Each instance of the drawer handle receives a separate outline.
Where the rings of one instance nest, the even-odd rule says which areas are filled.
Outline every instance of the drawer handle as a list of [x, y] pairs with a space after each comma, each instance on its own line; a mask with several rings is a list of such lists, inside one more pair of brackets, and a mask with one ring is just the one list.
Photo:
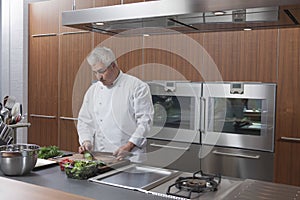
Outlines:
[[281, 140], [292, 141], [300, 142], [300, 138], [288, 137], [281, 137]]
[[70, 120], [77, 121], [79, 119], [77, 118], [65, 117], [61, 116], [60, 119], [65, 120]]
[[150, 146], [155, 147], [166, 148], [180, 150], [187, 151], [191, 149], [188, 147], [179, 147], [167, 145], [163, 145], [152, 143], [151, 142]]
[[30, 117], [42, 118], [55, 119], [56, 117], [56, 116], [42, 115], [34, 114], [30, 114]]
[[260, 155], [256, 155], [252, 156], [252, 155], [241, 154], [237, 153], [238, 154], [234, 153], [231, 153], [221, 152], [214, 150], [213, 153], [217, 155], [222, 155], [236, 157], [246, 158], [255, 159], [259, 159], [260, 157]]
[[57, 33], [48, 33], [44, 34], [35, 34], [31, 36], [33, 37], [42, 37], [53, 36], [57, 36]]
[[78, 34], [87, 33], [91, 33], [88, 31], [75, 31], [73, 32], [64, 32], [60, 34], [63, 35], [67, 35]]

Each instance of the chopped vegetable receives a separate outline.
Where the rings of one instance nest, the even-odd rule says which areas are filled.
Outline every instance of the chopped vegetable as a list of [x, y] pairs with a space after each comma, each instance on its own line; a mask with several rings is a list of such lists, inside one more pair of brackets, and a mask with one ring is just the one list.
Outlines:
[[63, 154], [64, 153], [58, 150], [60, 149], [56, 146], [43, 146], [45, 147], [41, 147], [38, 153], [38, 158], [47, 159], [53, 157], [58, 156]]
[[64, 170], [66, 171], [66, 175], [70, 178], [79, 179], [87, 179], [91, 177], [96, 175], [98, 171], [98, 166], [102, 166], [106, 164], [102, 161], [90, 161], [76, 160], [74, 161], [65, 163], [64, 166]]
[[89, 161], [93, 160], [93, 157], [89, 152], [85, 152], [84, 154], [84, 158], [87, 160], [91, 160]]

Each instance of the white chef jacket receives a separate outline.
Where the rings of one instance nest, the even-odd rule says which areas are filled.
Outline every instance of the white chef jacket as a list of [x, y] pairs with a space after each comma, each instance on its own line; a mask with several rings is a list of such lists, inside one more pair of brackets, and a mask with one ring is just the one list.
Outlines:
[[133, 155], [130, 159], [135, 162], [140, 162], [146, 159], [146, 154], [145, 150], [146, 146], [146, 137], [149, 132], [152, 123], [154, 111], [149, 87], [147, 84], [137, 78], [124, 73], [120, 71], [119, 75], [113, 84], [113, 86], [106, 87], [99, 81], [90, 86], [85, 95], [82, 106], [79, 113], [77, 127], [80, 145], [86, 140], [92, 141], [94, 147], [94, 151], [114, 152], [120, 147], [129, 141], [135, 144], [136, 146], [132, 151]]

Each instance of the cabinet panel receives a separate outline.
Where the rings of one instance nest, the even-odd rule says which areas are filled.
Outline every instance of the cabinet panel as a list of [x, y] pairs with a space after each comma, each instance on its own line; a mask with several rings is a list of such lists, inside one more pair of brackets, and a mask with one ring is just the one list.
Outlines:
[[294, 142], [277, 141], [276, 145], [275, 162], [275, 182], [280, 183], [298, 186], [300, 186], [300, 179], [299, 181], [300, 173], [300, 162], [299, 158], [300, 150], [300, 143]]
[[51, 36], [49, 37], [31, 37], [29, 49], [30, 49], [28, 76], [29, 84], [28, 88], [29, 106], [28, 104], [30, 114], [52, 115], [57, 116], [57, 102], [58, 92], [57, 94], [58, 86], [58, 36]]
[[258, 36], [257, 56], [257, 60], [255, 61], [257, 66], [257, 77], [253, 79], [254, 81], [267, 82], [271, 82], [276, 83], [277, 81], [277, 61], [278, 60], [274, 58], [277, 58], [278, 44], [278, 29], [269, 29], [265, 30], [261, 30], [257, 31], [258, 33], [257, 38]]
[[50, 1], [47, 1], [31, 3], [29, 5], [29, 35], [36, 34], [53, 33], [57, 33], [58, 31], [59, 18], [58, 11], [58, 0], [54, 0]]
[[257, 57], [257, 47], [258, 41], [257, 39], [258, 35], [257, 31], [236, 31], [232, 32], [226, 32], [206, 33], [204, 37], [204, 46], [216, 64], [222, 76], [224, 81], [256, 81], [257, 77], [257, 69], [256, 65]]
[[[144, 42], [146, 47], [154, 47], [152, 48], [144, 49], [144, 63], [152, 67], [148, 68], [145, 74], [145, 80], [185, 80], [198, 81], [202, 80], [201, 75], [194, 67], [190, 59], [202, 59], [201, 55], [193, 48], [195, 48], [194, 44], [202, 41], [202, 34], [191, 34], [187, 35], [179, 34], [174, 34], [172, 35], [152, 35], [148, 37], [145, 37]], [[189, 54], [190, 58], [183, 57]], [[180, 48], [180, 51], [175, 51]], [[188, 39], [189, 37], [194, 39]], [[162, 49], [159, 49], [161, 45]]]
[[189, 172], [195, 172], [200, 170], [200, 160], [198, 156], [200, 148], [200, 145], [196, 144], [192, 144], [177, 142], [167, 141], [152, 139], [147, 139], [147, 161], [145, 161], [145, 164], [160, 167], [164, 167], [177, 170]]
[[121, 4], [121, 0], [95, 0], [95, 7], [97, 7], [108, 6]]
[[300, 118], [300, 106], [299, 102], [300, 94], [300, 83], [299, 79], [300, 75], [300, 28], [295, 29], [281, 29], [279, 32], [279, 55], [277, 96], [276, 129], [276, 141], [275, 145], [276, 147], [275, 151], [276, 155], [275, 160], [275, 182], [284, 183], [300, 186], [299, 171], [300, 164], [299, 160], [300, 144], [295, 142], [282, 140], [281, 137], [300, 138], [299, 124]]
[[78, 141], [78, 137], [73, 120], [63, 119], [66, 118], [77, 118], [79, 110], [81, 106], [84, 94], [91, 83], [92, 78], [92, 74], [89, 66], [85, 59], [88, 54], [91, 50], [92, 46], [92, 33], [78, 33], [74, 34], [60, 35], [59, 73], [60, 74], [59, 83], [59, 114], [60, 118], [59, 122], [59, 140], [60, 148], [67, 150], [74, 150], [74, 144], [76, 144], [76, 150], [77, 152]]
[[[72, 10], [73, 8], [73, 0], [63, 0], [58, 2], [59, 6], [59, 31], [60, 33], [65, 32], [81, 31], [80, 29], [72, 28], [64, 26], [62, 26], [62, 13], [63, 11]], [[92, 8], [94, 3], [93, 4], [93, 0], [76, 0], [75, 3], [75, 9], [79, 9]]]
[[45, 146], [54, 145], [58, 146], [58, 131], [57, 126], [58, 128], [57, 121], [57, 117], [51, 119], [36, 117], [30, 117], [29, 120], [31, 124], [31, 125], [28, 129], [28, 143], [35, 144], [42, 146]]
[[57, 131], [57, 124], [58, 92], [57, 94], [58, 86], [58, 36], [50, 36], [48, 37], [30, 37], [30, 42], [29, 47], [30, 53], [29, 58], [28, 81], [29, 79], [28, 88], [28, 113], [29, 115], [28, 120], [31, 124], [31, 126], [28, 130], [28, 142], [37, 144], [42, 146], [45, 145], [57, 145], [58, 132]]
[[62, 119], [60, 118], [60, 136], [59, 144], [60, 148], [65, 150], [74, 152], [78, 152], [79, 143], [77, 131], [76, 126], [76, 121], [69, 119]]

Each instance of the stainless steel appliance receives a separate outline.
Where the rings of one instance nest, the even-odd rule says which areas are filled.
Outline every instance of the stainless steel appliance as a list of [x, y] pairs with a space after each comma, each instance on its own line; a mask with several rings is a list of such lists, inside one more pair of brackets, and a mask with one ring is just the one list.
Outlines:
[[[151, 1], [102, 7], [75, 10], [75, 9], [62, 12], [62, 25], [75, 28], [107, 34], [126, 34], [126, 30], [131, 30], [139, 28], [155, 27], [155, 29], [146, 29], [127, 34], [161, 34], [172, 33], [167, 29], [173, 29], [184, 33], [195, 32], [227, 31], [232, 30], [241, 30], [246, 27], [250, 27], [254, 29], [284, 27], [293, 27], [298, 26], [299, 18], [297, 14], [299, 11], [299, 0], [293, 0], [245, 1], [227, 0], [223, 0], [217, 3], [210, 0], [163, 0], [159, 1]], [[158, 27], [165, 28], [163, 32], [157, 30]], [[285, 6], [287, 5], [297, 5], [295, 6]]]
[[97, 176], [91, 178], [88, 180], [94, 182], [113, 186], [118, 187], [139, 191], [149, 190], [179, 175], [179, 171], [170, 170], [142, 165], [134, 164], [130, 164], [132, 165], [125, 166]]
[[202, 113], [201, 128], [202, 135], [201, 140], [202, 146], [199, 155], [201, 158], [201, 169], [210, 173], [220, 173], [223, 175], [244, 178], [252, 178], [271, 181], [273, 178], [273, 163], [274, 141], [276, 85], [263, 83], [203, 83], [202, 108], [206, 111]]
[[201, 95], [202, 83], [181, 82], [169, 81], [153, 81], [148, 83], [150, 87], [154, 109], [154, 115], [153, 126], [149, 137], [159, 139], [169, 140], [183, 142], [189, 142], [200, 143], [200, 101]]
[[202, 83], [181, 82], [169, 81], [152, 81], [148, 83], [150, 87], [155, 112], [153, 125], [151, 132], [148, 136], [147, 149], [147, 160], [143, 163], [150, 165], [191, 172], [200, 170], [200, 159], [198, 158], [198, 154], [200, 147], [200, 103]]

